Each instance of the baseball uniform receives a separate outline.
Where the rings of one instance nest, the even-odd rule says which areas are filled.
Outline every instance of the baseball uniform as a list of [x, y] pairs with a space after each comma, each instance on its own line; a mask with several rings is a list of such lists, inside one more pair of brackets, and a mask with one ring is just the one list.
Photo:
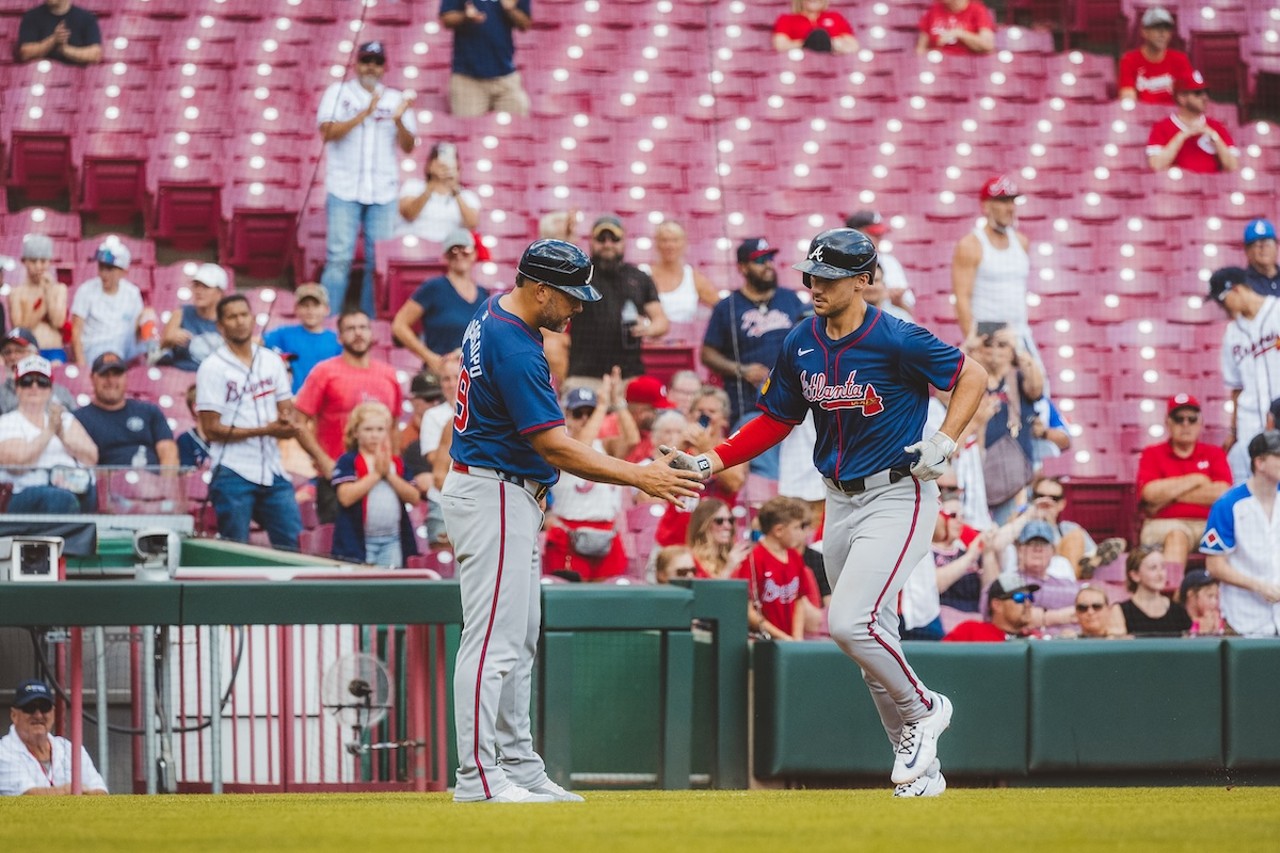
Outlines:
[[1236, 442], [1228, 453], [1234, 482], [1241, 483], [1249, 476], [1250, 470], [1247, 448], [1249, 441], [1264, 428], [1271, 401], [1280, 395], [1280, 301], [1275, 297], [1266, 297], [1256, 316], [1251, 319], [1241, 316], [1229, 322], [1224, 333], [1221, 354], [1221, 368], [1225, 385], [1240, 392], [1236, 402]]

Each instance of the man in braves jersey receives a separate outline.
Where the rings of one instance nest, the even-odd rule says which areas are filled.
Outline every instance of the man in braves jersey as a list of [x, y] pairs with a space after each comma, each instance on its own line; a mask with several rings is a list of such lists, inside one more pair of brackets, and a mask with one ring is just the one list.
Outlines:
[[1207, 555], [1206, 563], [1210, 576], [1221, 583], [1221, 608], [1223, 616], [1233, 632], [1246, 636], [1275, 636], [1280, 633], [1280, 517], [1276, 513], [1277, 494], [1280, 489], [1280, 432], [1269, 430], [1255, 435], [1248, 446], [1251, 471], [1249, 479], [1227, 491], [1211, 508], [1200, 550]]
[[281, 358], [270, 350], [252, 343], [256, 324], [247, 299], [239, 293], [223, 297], [217, 305], [217, 324], [226, 343], [201, 362], [196, 379], [196, 409], [202, 431], [209, 441], [213, 469], [208, 493], [216, 514], [221, 538], [247, 543], [251, 519], [259, 522], [275, 548], [297, 551], [301, 520], [292, 484], [284, 470], [277, 440], [299, 436], [289, 376]]
[[1177, 106], [1175, 112], [1153, 125], [1149, 135], [1146, 151], [1150, 168], [1154, 171], [1161, 172], [1175, 166], [1184, 171], [1202, 173], [1233, 172], [1239, 167], [1238, 152], [1230, 133], [1220, 121], [1207, 116], [1206, 109], [1209, 102], [1207, 84], [1201, 72], [1193, 71], [1177, 80], [1175, 87], [1175, 99]]
[[[900, 645], [897, 600], [909, 573], [928, 551], [939, 500], [936, 483], [985, 392], [986, 370], [921, 327], [903, 322], [865, 304], [861, 294], [871, 281], [878, 257], [870, 240], [858, 230], [841, 228], [820, 233], [811, 243], [807, 259], [795, 265], [812, 291], [815, 317], [796, 326], [789, 335], [758, 401], [763, 413], [710, 452], [697, 456], [680, 455], [675, 463], [709, 475], [749, 459], [778, 442], [811, 411], [818, 434], [813, 459], [827, 486], [824, 533], [824, 566], [833, 592], [829, 612], [830, 634], [844, 652], [859, 664], [894, 750], [895, 796], [936, 796], [946, 788], [937, 759], [937, 739], [949, 724], [953, 707], [946, 697], [925, 687], [905, 659]], [[952, 393], [942, 427], [927, 440], [921, 440], [929, 399], [929, 385]]]
[[1180, 78], [1191, 74], [1193, 70], [1188, 57], [1184, 52], [1169, 47], [1175, 28], [1174, 19], [1168, 11], [1160, 7], [1152, 7], [1145, 11], [1141, 20], [1142, 44], [1122, 55], [1119, 62], [1117, 80], [1119, 100], [1136, 100], [1140, 103], [1174, 106], [1174, 83]]
[[1217, 270], [1210, 278], [1210, 296], [1229, 314], [1230, 320], [1224, 332], [1220, 361], [1224, 383], [1231, 392], [1233, 402], [1231, 431], [1225, 444], [1234, 482], [1241, 483], [1250, 475], [1250, 469], [1246, 449], [1252, 437], [1263, 430], [1272, 400], [1280, 394], [1280, 302], [1275, 296], [1262, 296], [1247, 285], [1245, 271], [1234, 266]]
[[793, 290], [779, 288], [773, 261], [778, 251], [762, 238], [748, 238], [737, 249], [738, 270], [743, 277], [742, 287], [726, 296], [713, 310], [705, 335], [700, 355], [702, 363], [710, 370], [720, 375], [730, 401], [729, 424], [736, 424], [754, 400], [758, 389], [764, 384], [788, 332], [807, 311], [807, 307]]
[[441, 489], [444, 517], [458, 562], [464, 622], [454, 678], [458, 768], [455, 802], [545, 802], [582, 800], [548, 779], [542, 759], [533, 749], [530, 721], [531, 673], [540, 631], [538, 536], [543, 520], [542, 499], [562, 470], [599, 482], [633, 486], [671, 503], [699, 494], [698, 475], [669, 467], [670, 453], [643, 467], [604, 455], [569, 437], [543, 350], [541, 328], [561, 332], [586, 302], [602, 298], [591, 284], [592, 265], [583, 252], [568, 242], [541, 239], [528, 247], [519, 263], [514, 291], [487, 300], [464, 332], [451, 450], [452, 468]]

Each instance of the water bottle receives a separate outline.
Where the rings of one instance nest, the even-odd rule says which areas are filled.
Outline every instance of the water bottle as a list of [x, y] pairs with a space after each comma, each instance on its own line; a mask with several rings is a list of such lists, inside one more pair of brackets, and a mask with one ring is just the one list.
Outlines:
[[131, 461], [131, 465], [134, 469], [147, 467], [148, 462], [148, 455], [145, 446], [139, 445]]
[[633, 334], [639, 320], [639, 312], [634, 302], [629, 299], [624, 304], [621, 311], [622, 335], [622, 347], [626, 350], [634, 349], [639, 347], [639, 341]]

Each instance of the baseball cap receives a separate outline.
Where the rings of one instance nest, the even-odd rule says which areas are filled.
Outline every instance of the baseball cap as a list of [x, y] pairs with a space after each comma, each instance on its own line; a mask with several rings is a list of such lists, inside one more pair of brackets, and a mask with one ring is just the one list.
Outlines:
[[1211, 276], [1209, 283], [1209, 293], [1211, 298], [1218, 302], [1222, 301], [1225, 293], [1237, 285], [1245, 284], [1247, 273], [1243, 268], [1235, 267], [1225, 267], [1217, 270]]
[[1245, 248], [1255, 242], [1266, 239], [1276, 240], [1276, 232], [1274, 224], [1267, 219], [1259, 218], [1251, 221], [1245, 226], [1243, 241]]
[[99, 263], [127, 270], [131, 262], [131, 254], [127, 246], [115, 239], [109, 239], [101, 244], [95, 254], [95, 260]]
[[384, 45], [381, 41], [369, 41], [361, 44], [358, 49], [358, 59], [363, 59], [367, 57], [377, 57], [386, 60], [386, 53]]
[[988, 592], [988, 598], [994, 600], [999, 599], [1004, 600], [1008, 599], [1017, 592], [1036, 592], [1041, 588], [1039, 584], [1025, 582], [1021, 576], [1015, 571], [1010, 571], [1001, 574], [990, 586]]
[[1145, 28], [1162, 27], [1174, 28], [1175, 24], [1172, 14], [1162, 7], [1153, 7], [1146, 10], [1143, 15], [1141, 21], [1141, 26]]
[[51, 238], [42, 234], [28, 234], [23, 236], [22, 249], [22, 260], [53, 260], [53, 244]]
[[1035, 539], [1040, 539], [1052, 543], [1055, 539], [1053, 527], [1046, 521], [1042, 519], [1031, 519], [1023, 527], [1017, 539], [1018, 544], [1025, 544]]
[[410, 397], [426, 400], [442, 400], [444, 395], [440, 380], [435, 374], [428, 371], [423, 371], [413, 377], [410, 383]]
[[583, 387], [573, 388], [565, 397], [563, 405], [564, 410], [570, 412], [585, 408], [593, 408], [597, 406], [598, 400], [596, 393], [589, 388]]
[[1180, 586], [1180, 597], [1184, 600], [1189, 591], [1211, 585], [1218, 582], [1204, 569], [1196, 569], [1186, 572]]
[[39, 702], [45, 702], [52, 706], [54, 702], [54, 697], [48, 686], [40, 680], [31, 679], [20, 682], [15, 689], [14, 707], [25, 709], [30, 705]]
[[605, 215], [596, 219], [592, 226], [591, 232], [593, 237], [604, 231], [612, 233], [620, 239], [626, 234], [619, 218], [613, 215]]
[[15, 370], [15, 377], [20, 378], [26, 375], [34, 373], [46, 376], [51, 378], [52, 374], [52, 369], [49, 361], [38, 355], [31, 355], [22, 359], [18, 364]]
[[770, 246], [765, 238], [754, 237], [745, 239], [737, 248], [736, 256], [738, 263], [745, 263], [771, 259], [777, 254], [779, 250]]
[[192, 276], [192, 281], [200, 283], [212, 288], [224, 291], [228, 290], [228, 277], [226, 272], [221, 266], [211, 263], [205, 263], [200, 265]]
[[1248, 445], [1249, 457], [1251, 461], [1261, 456], [1280, 454], [1280, 430], [1272, 430], [1261, 431], [1251, 439]]
[[[15, 327], [8, 332], [4, 340], [4, 344], [12, 343], [20, 343], [26, 346], [38, 348], [38, 344], [33, 332], [31, 330], [19, 327]], [[0, 344], [0, 349], [4, 345]]]
[[321, 285], [314, 283], [306, 283], [295, 288], [294, 295], [295, 305], [306, 299], [313, 299], [324, 305], [328, 305], [329, 302], [327, 292]]
[[639, 376], [632, 380], [626, 391], [626, 402], [642, 405], [651, 405], [656, 408], [669, 409], [675, 407], [673, 403], [666, 398], [666, 386], [657, 378], [652, 376]]
[[1012, 178], [1006, 175], [999, 175], [991, 178], [983, 184], [979, 197], [983, 201], [995, 199], [1009, 199], [1021, 196], [1016, 183]]
[[475, 248], [475, 241], [474, 236], [469, 230], [459, 227], [451, 230], [447, 235], [443, 243], [443, 249], [446, 254], [454, 248], [460, 247], [469, 248]]
[[1179, 393], [1168, 398], [1167, 403], [1167, 415], [1171, 415], [1180, 408], [1190, 408], [1199, 411], [1201, 406], [1197, 398], [1192, 395], [1184, 393]]
[[97, 356], [92, 363], [91, 368], [92, 375], [101, 375], [105, 373], [113, 371], [126, 372], [128, 368], [127, 363], [115, 352], [108, 351]]
[[1176, 80], [1175, 93], [1202, 91], [1206, 91], [1208, 86], [1202, 73], [1198, 70], [1192, 70], [1191, 72], [1182, 75]]
[[874, 210], [862, 210], [846, 217], [845, 223], [847, 227], [856, 229], [871, 236], [881, 236], [890, 229], [879, 212]]

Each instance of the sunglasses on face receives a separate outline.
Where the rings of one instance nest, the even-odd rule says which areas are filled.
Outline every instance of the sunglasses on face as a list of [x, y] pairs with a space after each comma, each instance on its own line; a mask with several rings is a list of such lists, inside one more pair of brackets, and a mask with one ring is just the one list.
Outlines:
[[1006, 599], [1018, 604], [1034, 603], [1034, 594], [1029, 592], [1015, 592], [1008, 596]]
[[571, 411], [570, 416], [575, 419], [590, 417], [595, 412], [595, 408], [582, 408]]
[[694, 577], [696, 573], [696, 569], [691, 566], [686, 567], [679, 567], [672, 570], [672, 576], [679, 578], [690, 578]]
[[617, 235], [611, 232], [603, 232], [593, 236], [594, 242], [603, 243], [609, 242], [616, 243], [621, 241], [621, 238]]
[[1048, 499], [1056, 502], [1062, 500], [1064, 496], [1063, 494], [1053, 494], [1035, 493], [1034, 498], [1038, 500], [1041, 499]]
[[731, 526], [734, 522], [733, 517], [716, 517], [711, 520], [713, 524], [721, 526]]
[[50, 388], [52, 385], [52, 380], [47, 377], [36, 375], [28, 375], [17, 380], [18, 387], [27, 388], [35, 387], [44, 388]]
[[45, 702], [40, 703], [35, 703], [19, 709], [24, 713], [29, 715], [37, 713], [49, 714], [53, 708], [52, 704]]
[[1170, 419], [1173, 423], [1180, 425], [1187, 425], [1199, 423], [1199, 415], [1178, 415], [1176, 416], [1171, 416]]
[[1091, 611], [1102, 611], [1106, 606], [1104, 603], [1098, 602], [1092, 603], [1076, 603], [1075, 608], [1076, 612], [1082, 614]]
[[384, 66], [386, 61], [385, 58], [376, 56], [368, 56], [364, 57], [360, 57], [358, 61], [362, 64], [366, 64], [380, 66]]

